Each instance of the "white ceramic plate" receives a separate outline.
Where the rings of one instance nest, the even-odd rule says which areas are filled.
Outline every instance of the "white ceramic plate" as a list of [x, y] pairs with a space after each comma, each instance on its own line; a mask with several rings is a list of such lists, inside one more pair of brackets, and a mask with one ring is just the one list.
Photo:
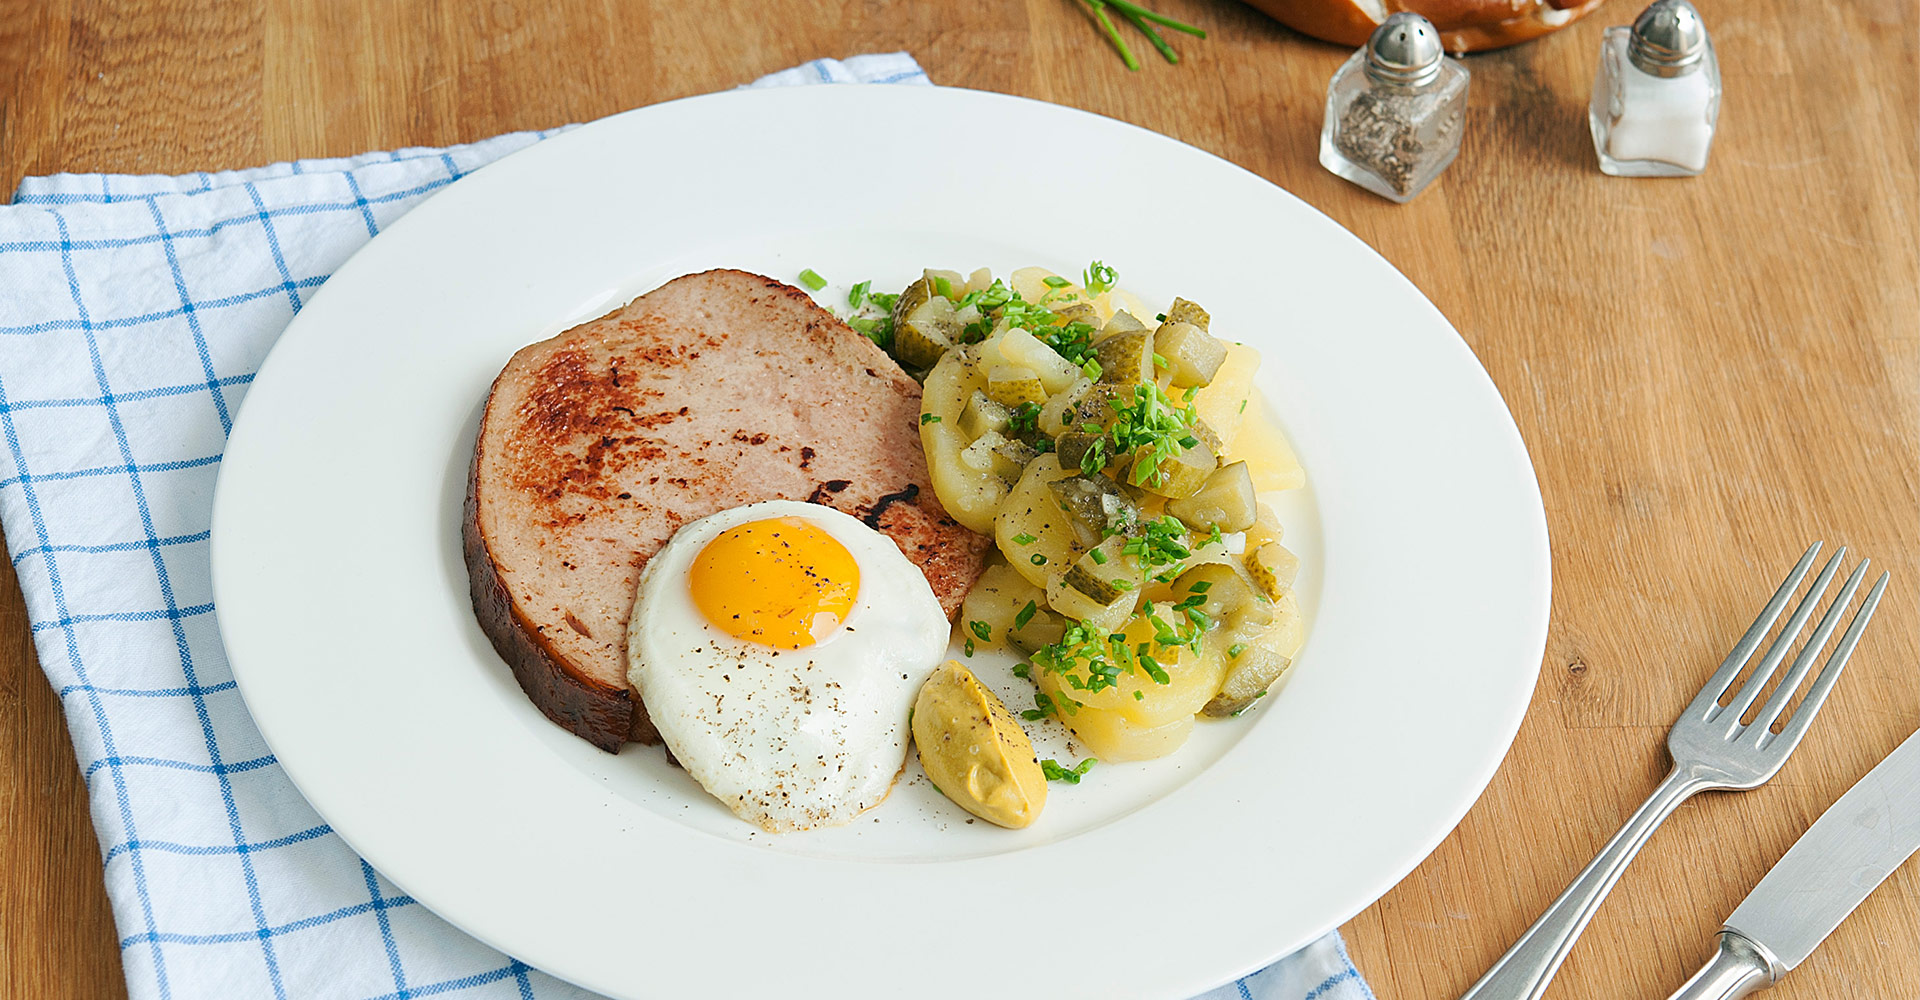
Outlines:
[[[1492, 776], [1524, 713], [1545, 641], [1550, 569], [1543, 511], [1528, 457], [1496, 389], [1443, 317], [1393, 268], [1336, 224], [1256, 176], [1176, 141], [1090, 114], [998, 95], [938, 88], [823, 86], [721, 94], [642, 109], [549, 140], [475, 173], [414, 210], [342, 267], [290, 326], [250, 389], [227, 451], [214, 508], [213, 565], [221, 628], [243, 696], [282, 765], [327, 821], [375, 866], [444, 918], [535, 966], [613, 996], [678, 1000], [691, 996], [1183, 998], [1260, 967], [1352, 916], [1412, 869], [1452, 829]], [[646, 748], [604, 755], [543, 720], [487, 645], [470, 612], [457, 532], [468, 453], [488, 384], [511, 352], [682, 274], [723, 265], [792, 280], [802, 268], [897, 289], [922, 266], [1008, 269], [1036, 262], [1073, 275], [1094, 257], [1118, 266], [1125, 286], [1156, 305], [1182, 294], [1211, 309], [1214, 329], [1265, 352], [1259, 382], [1311, 477], [1282, 507], [1290, 544], [1301, 553], [1311, 636], [1286, 686], [1241, 720], [1202, 724], [1189, 747], [1163, 762], [1098, 767], [1080, 787], [1056, 786], [1040, 823], [1018, 834], [970, 822], [913, 772], [888, 801], [849, 828], [779, 838], [751, 832]], [[982, 672], [1013, 693], [1002, 663], [981, 656]]]

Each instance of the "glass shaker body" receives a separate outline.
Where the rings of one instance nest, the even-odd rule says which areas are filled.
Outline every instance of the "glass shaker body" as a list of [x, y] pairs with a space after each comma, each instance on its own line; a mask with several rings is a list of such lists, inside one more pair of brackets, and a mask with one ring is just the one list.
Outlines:
[[1417, 195], [1454, 160], [1460, 150], [1470, 72], [1455, 60], [1442, 58], [1436, 78], [1419, 86], [1383, 83], [1368, 76], [1366, 51], [1363, 47], [1344, 64], [1330, 82], [1320, 146], [1320, 162], [1333, 173], [1393, 201], [1404, 203]]
[[1612, 176], [1694, 176], [1705, 170], [1717, 122], [1721, 93], [1720, 75], [1714, 50], [1708, 41], [1699, 61], [1689, 72], [1665, 78], [1642, 70], [1631, 61], [1632, 29], [1614, 26], [1604, 36], [1589, 111], [1590, 126], [1601, 170]]

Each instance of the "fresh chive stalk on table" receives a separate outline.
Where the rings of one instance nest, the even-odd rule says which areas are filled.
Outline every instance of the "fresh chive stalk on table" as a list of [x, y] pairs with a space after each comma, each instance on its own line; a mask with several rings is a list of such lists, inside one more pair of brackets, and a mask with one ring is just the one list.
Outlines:
[[1179, 55], [1160, 33], [1156, 24], [1203, 39], [1207, 37], [1204, 30], [1150, 10], [1128, 0], [1078, 0], [1087, 6], [1105, 34], [1116, 48], [1128, 69], [1135, 71], [1140, 69], [1139, 63], [1107, 12], [1108, 7], [1144, 34], [1156, 50], [1171, 64], [1179, 63]]

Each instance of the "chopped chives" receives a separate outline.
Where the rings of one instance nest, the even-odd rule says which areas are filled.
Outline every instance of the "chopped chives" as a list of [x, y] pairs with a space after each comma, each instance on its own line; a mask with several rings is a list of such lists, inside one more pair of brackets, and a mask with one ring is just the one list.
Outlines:
[[801, 271], [799, 277], [800, 282], [811, 291], [819, 291], [826, 286], [827, 280], [809, 268]]

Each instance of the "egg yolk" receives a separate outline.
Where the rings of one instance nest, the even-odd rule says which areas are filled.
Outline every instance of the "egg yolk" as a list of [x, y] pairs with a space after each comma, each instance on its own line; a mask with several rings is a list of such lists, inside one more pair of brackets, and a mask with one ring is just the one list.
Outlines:
[[739, 639], [784, 649], [798, 649], [818, 643], [839, 628], [851, 610], [859, 589], [859, 567], [851, 552], [827, 531], [800, 517], [781, 517], [745, 523], [726, 530], [708, 542], [696, 558], [688, 575], [691, 597], [710, 623]]

